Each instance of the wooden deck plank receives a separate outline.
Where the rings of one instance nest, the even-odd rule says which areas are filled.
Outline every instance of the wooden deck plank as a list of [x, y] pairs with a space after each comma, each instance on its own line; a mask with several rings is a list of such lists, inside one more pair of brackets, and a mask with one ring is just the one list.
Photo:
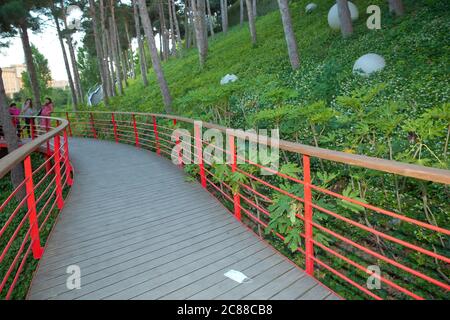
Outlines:
[[[289, 262], [236, 220], [224, 207], [197, 183], [188, 182], [183, 172], [168, 161], [150, 152], [127, 145], [89, 139], [70, 139], [71, 156], [75, 171], [75, 182], [39, 265], [28, 295], [29, 299], [209, 299], [217, 298], [234, 299], [302, 298], [331, 299], [338, 298]], [[81, 269], [81, 289], [69, 290], [66, 286], [67, 277], [66, 268], [70, 265], [78, 265]], [[253, 280], [248, 284], [239, 284], [225, 277], [224, 273], [231, 269], [242, 271]]]

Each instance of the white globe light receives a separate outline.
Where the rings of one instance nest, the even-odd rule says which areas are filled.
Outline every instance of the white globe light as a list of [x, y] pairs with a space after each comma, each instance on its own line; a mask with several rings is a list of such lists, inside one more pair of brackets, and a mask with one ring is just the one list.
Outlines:
[[353, 72], [360, 75], [367, 77], [371, 75], [372, 73], [377, 72], [385, 68], [386, 64], [385, 59], [381, 56], [377, 54], [371, 53], [370, 53], [360, 57], [355, 63], [353, 68]]
[[[335, 30], [340, 30], [340, 21], [339, 17], [337, 3], [330, 8], [328, 15], [328, 23], [331, 28]], [[349, 1], [348, 0], [348, 4], [352, 21], [356, 21], [359, 17], [359, 12], [356, 6], [356, 5]]]
[[317, 4], [313, 3], [309, 3], [305, 8], [305, 12], [308, 13], [310, 13], [317, 8]]

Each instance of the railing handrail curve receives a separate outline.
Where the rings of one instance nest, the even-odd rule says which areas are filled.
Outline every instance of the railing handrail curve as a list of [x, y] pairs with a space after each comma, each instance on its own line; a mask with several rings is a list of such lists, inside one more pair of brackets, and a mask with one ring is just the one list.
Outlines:
[[[315, 157], [320, 159], [333, 161], [341, 163], [403, 176], [433, 182], [445, 184], [450, 184], [450, 170], [429, 167], [392, 160], [385, 159], [350, 153], [306, 145], [279, 139], [279, 148], [283, 150]], [[165, 114], [137, 112], [105, 111], [58, 111], [54, 113], [78, 113], [119, 114], [130, 115], [153, 116], [170, 120], [175, 120], [194, 124], [195, 121], [202, 121], [202, 126], [211, 129], [216, 129], [224, 133], [228, 130], [237, 130], [232, 134], [238, 138], [246, 139], [250, 141], [270, 145], [270, 139], [260, 141], [257, 134], [243, 133], [236, 129], [230, 128], [200, 120], [180, 116]]]
[[8, 172], [20, 163], [29, 155], [40, 147], [44, 143], [45, 143], [64, 130], [68, 126], [69, 122], [65, 119], [61, 118], [49, 117], [44, 117], [38, 116], [40, 117], [32, 117], [38, 119], [48, 119], [52, 120], [59, 121], [59, 125], [55, 128], [51, 128], [48, 132], [39, 136], [23, 145], [19, 148], [8, 154], [0, 160], [0, 179], [4, 177]]

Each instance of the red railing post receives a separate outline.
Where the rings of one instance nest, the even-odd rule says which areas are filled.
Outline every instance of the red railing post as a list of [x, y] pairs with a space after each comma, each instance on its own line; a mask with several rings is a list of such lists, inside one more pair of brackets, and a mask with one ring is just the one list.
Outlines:
[[202, 147], [202, 136], [201, 127], [199, 126], [197, 120], [194, 124], [195, 145], [197, 154], [197, 158], [199, 166], [200, 172], [201, 183], [202, 187], [206, 188], [206, 179], [203, 160]]
[[36, 259], [41, 259], [43, 252], [43, 248], [41, 247], [40, 240], [39, 229], [37, 217], [36, 204], [33, 181], [33, 175], [30, 156], [28, 155], [24, 161], [24, 170], [26, 182], [27, 204], [29, 215], [30, 230], [30, 235], [32, 243], [32, 247], [33, 257]]
[[136, 147], [140, 148], [139, 147], [139, 140], [137, 127], [136, 122], [135, 116], [134, 114], [132, 115], [133, 123], [135, 138], [135, 143]]
[[91, 127], [93, 135], [94, 138], [97, 139], [97, 135], [94, 125], [94, 118], [92, 113], [90, 113], [90, 117]]
[[[179, 166], [182, 167], [183, 167], [183, 163], [182, 152], [180, 143], [180, 139], [177, 133], [176, 138], [176, 145], [178, 149], [178, 156]], [[177, 122], [177, 120], [175, 119], [173, 119], [173, 125], [176, 126]]]
[[[51, 153], [50, 142], [51, 141], [47, 140], [46, 145], [46, 157], [45, 155], [46, 160], [50, 159], [52, 154]], [[46, 164], [46, 172], [50, 172], [52, 170], [51, 161], [47, 161]], [[45, 124], [45, 128], [46, 132], [49, 132], [49, 127], [46, 120]]]
[[68, 138], [66, 129], [65, 129], [63, 134], [64, 142], [64, 155], [66, 170], [66, 175], [67, 183], [69, 186], [73, 185], [73, 181], [71, 176], [72, 168], [70, 162], [69, 153], [68, 142]]
[[66, 112], [66, 118], [68, 122], [68, 128], [70, 137], [74, 136], [72, 134], [71, 123], [70, 121], [68, 112]]
[[159, 142], [158, 132], [156, 118], [155, 116], [152, 116], [153, 122], [153, 129], [155, 138], [156, 152], [159, 156], [160, 155], [160, 151]]
[[305, 239], [305, 255], [306, 273], [314, 277], [314, 263], [313, 256], [314, 258], [313, 241], [313, 234], [312, 217], [313, 213], [312, 206], [311, 181], [310, 168], [310, 159], [308, 155], [303, 155], [303, 161], [304, 183], [304, 205]]
[[56, 193], [56, 197], [57, 207], [61, 210], [64, 205], [64, 204], [62, 192], [61, 171], [60, 160], [60, 137], [58, 133], [54, 138], [54, 151], [55, 171], [55, 175]]
[[[230, 156], [232, 167], [232, 172], [236, 172], [237, 168], [237, 155], [235, 145], [235, 138], [234, 136], [230, 134], [229, 137], [229, 144]], [[234, 209], [234, 214], [236, 219], [241, 220], [241, 214], [240, 197], [238, 192], [234, 194], [233, 193]]]
[[116, 143], [120, 143], [119, 142], [117, 131], [117, 125], [115, 120], [115, 116], [114, 113], [111, 113], [111, 117], [113, 125], [113, 129], [115, 141]]

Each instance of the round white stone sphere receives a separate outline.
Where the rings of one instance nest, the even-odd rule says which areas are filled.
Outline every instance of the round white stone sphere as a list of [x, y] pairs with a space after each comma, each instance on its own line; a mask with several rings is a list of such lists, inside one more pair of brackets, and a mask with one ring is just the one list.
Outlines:
[[305, 12], [308, 13], [309, 13], [316, 9], [317, 8], [317, 4], [313, 3], [309, 3], [305, 8]]
[[371, 75], [372, 73], [377, 72], [385, 68], [386, 64], [385, 59], [381, 56], [377, 54], [373, 53], [369, 53], [360, 57], [355, 63], [353, 69], [353, 73], [361, 75], [367, 77]]
[[[331, 28], [335, 30], [340, 30], [340, 21], [339, 17], [337, 4], [334, 4], [330, 9], [328, 15], [328, 23]], [[356, 6], [356, 5], [349, 1], [348, 4], [352, 21], [358, 20], [359, 16], [359, 12]]]

